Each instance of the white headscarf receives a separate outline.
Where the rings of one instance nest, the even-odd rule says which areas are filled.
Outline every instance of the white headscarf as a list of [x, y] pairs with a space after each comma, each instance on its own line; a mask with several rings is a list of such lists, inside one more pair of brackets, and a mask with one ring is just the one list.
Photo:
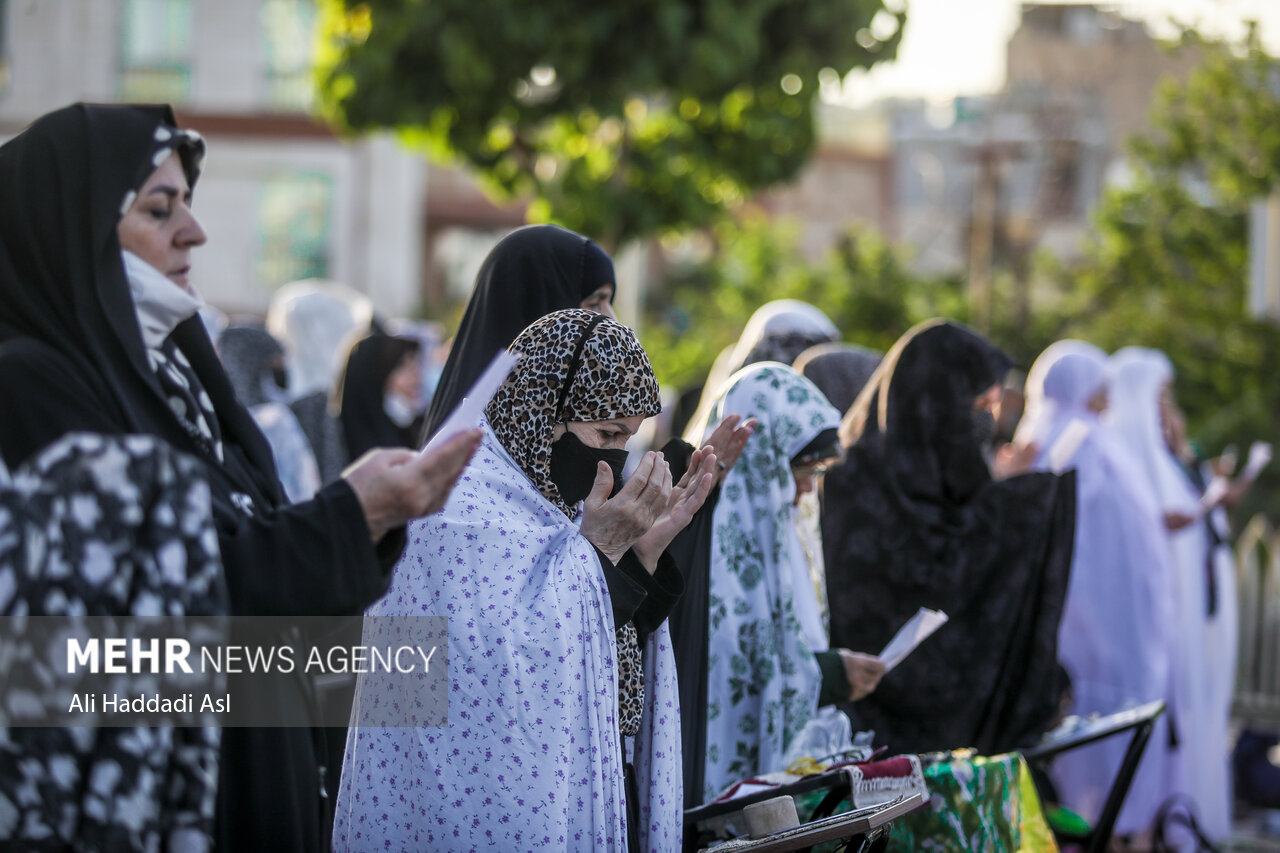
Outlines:
[[285, 348], [289, 359], [290, 393], [293, 399], [317, 392], [330, 393], [341, 370], [342, 360], [353, 340], [366, 335], [373, 317], [373, 306], [368, 297], [341, 283], [315, 279], [310, 279], [283, 285], [273, 296], [266, 318], [266, 328]]
[[[1229, 567], [1216, 563], [1205, 522], [1199, 519], [1166, 535], [1171, 554], [1177, 612], [1176, 644], [1173, 648], [1174, 716], [1183, 742], [1179, 751], [1184, 789], [1197, 804], [1197, 816], [1211, 841], [1223, 839], [1230, 833], [1230, 818], [1227, 739], [1231, 679], [1215, 671], [1223, 662], [1212, 650], [1224, 645], [1218, 635], [1226, 622], [1229, 634], [1234, 630], [1233, 576]], [[1165, 441], [1160, 408], [1160, 393], [1173, 378], [1173, 365], [1162, 352], [1129, 346], [1111, 357], [1112, 391], [1111, 423], [1144, 471], [1153, 496], [1162, 511], [1197, 515], [1200, 493]], [[1220, 611], [1212, 621], [1209, 616], [1207, 594], [1211, 558], [1218, 580]], [[1228, 685], [1225, 691], [1212, 686], [1222, 680]], [[1229, 668], [1234, 655], [1224, 655]]]
[[1025, 385], [1025, 408], [1014, 439], [1019, 444], [1036, 443], [1043, 454], [1071, 420], [1086, 412], [1089, 400], [1107, 385], [1106, 371], [1107, 357], [1102, 350], [1083, 341], [1068, 339], [1051, 344], [1037, 359], [1028, 373]]
[[[1145, 475], [1087, 404], [1107, 383], [1107, 356], [1090, 344], [1069, 340], [1053, 344], [1039, 357], [1029, 372], [1027, 385], [1028, 413], [1018, 430], [1018, 440], [1040, 445], [1035, 467], [1047, 468], [1057, 439], [1073, 421], [1087, 426], [1088, 432], [1070, 457], [1053, 461], [1075, 469], [1077, 478], [1076, 531], [1070, 582], [1059, 632], [1059, 658], [1073, 679], [1073, 714], [1109, 714], [1147, 701], [1171, 701], [1170, 658], [1176, 626], [1174, 592], [1161, 515], [1143, 481]], [[1063, 803], [1096, 820], [1128, 743], [1120, 737], [1065, 754], [1055, 761], [1053, 772]], [[1169, 779], [1173, 768], [1167, 748], [1167, 730], [1158, 730], [1151, 740], [1116, 827], [1120, 833], [1145, 830], [1163, 800], [1178, 789]]]
[[197, 314], [204, 305], [203, 299], [193, 290], [182, 288], [137, 255], [122, 249], [122, 258], [133, 301], [144, 343], [148, 350], [158, 349], [180, 323]]
[[[736, 344], [720, 353], [708, 376], [697, 408], [686, 430], [686, 441], [700, 447], [708, 428], [711, 408], [722, 394], [730, 377], [747, 364], [748, 359], [759, 344], [768, 338], [796, 335], [806, 336], [812, 344], [838, 340], [841, 332], [819, 308], [799, 300], [784, 299], [767, 302], [753, 313]], [[790, 357], [799, 355], [799, 350]]]
[[1173, 367], [1167, 356], [1158, 351], [1139, 347], [1126, 347], [1117, 351], [1110, 359], [1109, 368], [1112, 398], [1108, 409], [1107, 421], [1146, 475], [1147, 481], [1163, 510], [1190, 513], [1196, 512], [1199, 495], [1165, 441], [1160, 410], [1160, 394], [1173, 378]]

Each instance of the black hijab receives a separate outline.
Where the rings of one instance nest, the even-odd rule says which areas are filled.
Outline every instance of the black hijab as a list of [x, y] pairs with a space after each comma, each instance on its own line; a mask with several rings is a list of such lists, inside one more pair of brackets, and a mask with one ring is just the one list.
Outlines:
[[352, 348], [334, 393], [348, 454], [352, 462], [369, 450], [378, 447], [411, 447], [416, 436], [413, 426], [401, 427], [391, 420], [383, 406], [387, 380], [405, 357], [419, 353], [420, 345], [416, 340], [379, 333], [375, 333], [357, 342]]
[[[212, 401], [226, 440], [235, 448], [223, 464], [191, 438], [169, 406], [148, 360], [123, 266], [116, 226], [134, 196], [170, 150], [180, 153], [189, 183], [194, 186], [204, 145], [197, 136], [177, 129], [173, 111], [167, 106], [75, 105], [45, 115], [0, 149], [0, 352], [14, 353], [25, 347], [50, 347], [70, 363], [94, 393], [105, 417], [125, 432], [151, 434], [184, 451], [201, 457], [214, 475], [215, 505], [237, 513], [218, 499], [231, 491], [245, 492], [259, 501], [278, 502], [280, 493], [269, 446], [233, 392], [199, 316], [180, 323], [171, 337], [184, 353]], [[35, 451], [29, 434], [9, 437], [6, 455], [16, 452], [15, 464]]]
[[871, 729], [896, 752], [918, 752], [972, 746], [987, 754], [1032, 742], [1052, 721], [1063, 684], [1056, 662], [1057, 634], [1071, 559], [1074, 530], [1074, 478], [1035, 473], [994, 482], [985, 459], [973, 406], [976, 396], [1000, 380], [1012, 364], [1006, 355], [976, 333], [958, 324], [932, 321], [913, 328], [894, 345], [841, 424], [841, 436], [848, 447], [847, 460], [828, 473], [824, 486], [824, 551], [830, 607], [832, 646], [876, 653], [921, 606], [944, 610], [951, 621], [882, 680], [875, 693], [846, 707], [856, 729]]
[[839, 412], [846, 413], [870, 379], [883, 358], [881, 353], [859, 346], [837, 342], [828, 342], [809, 347], [796, 358], [793, 367], [816, 385]]
[[507, 235], [488, 254], [477, 276], [475, 287], [427, 413], [422, 441], [445, 419], [497, 352], [510, 346], [518, 334], [537, 319], [555, 311], [579, 307], [585, 299], [605, 284], [617, 284], [611, 259], [601, 248], [587, 238], [552, 224], [521, 227]]

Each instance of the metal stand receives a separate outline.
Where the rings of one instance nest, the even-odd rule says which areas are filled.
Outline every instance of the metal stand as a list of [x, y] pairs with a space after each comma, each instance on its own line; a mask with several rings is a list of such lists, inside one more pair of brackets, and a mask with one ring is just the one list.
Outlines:
[[1133, 733], [1119, 769], [1110, 787], [1100, 815], [1094, 827], [1084, 835], [1054, 831], [1059, 844], [1080, 844], [1086, 853], [1103, 853], [1106, 849], [1125, 799], [1158, 717], [1165, 711], [1165, 703], [1158, 701], [1091, 721], [1057, 737], [1050, 735], [1050, 739], [1038, 746], [1022, 752], [1027, 761], [1045, 769], [1058, 754], [1128, 731]]

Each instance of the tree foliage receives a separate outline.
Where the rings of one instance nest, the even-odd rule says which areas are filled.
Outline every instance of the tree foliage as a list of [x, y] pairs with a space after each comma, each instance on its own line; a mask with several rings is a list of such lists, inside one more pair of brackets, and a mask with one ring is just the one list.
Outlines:
[[792, 178], [812, 153], [814, 142], [812, 104], [822, 83], [833, 85], [851, 70], [894, 57], [906, 15], [887, 11], [883, 0], [659, 0], [586, 3], [579, 0], [322, 0], [319, 79], [324, 112], [336, 124], [353, 132], [392, 127], [439, 158], [462, 160], [501, 198], [531, 197], [533, 218], [560, 222], [611, 247], [666, 229], [703, 225], [756, 190]]
[[1247, 217], [1250, 204], [1280, 187], [1280, 79], [1275, 61], [1263, 51], [1255, 30], [1240, 44], [1210, 43], [1187, 31], [1183, 47], [1199, 50], [1204, 60], [1184, 83], [1165, 83], [1152, 113], [1153, 133], [1132, 143], [1133, 183], [1106, 193], [1096, 216], [1096, 234], [1081, 265], [1069, 270], [1072, 322], [1067, 327], [1111, 350], [1132, 343], [1165, 350], [1177, 368], [1177, 391], [1194, 431], [1211, 450], [1252, 437], [1274, 437], [1280, 418], [1280, 384], [1275, 383], [1275, 366], [1280, 355], [1280, 333], [1274, 323], [1251, 318], [1247, 307], [1248, 249]]
[[641, 337], [661, 383], [682, 388], [701, 382], [720, 351], [737, 340], [751, 314], [765, 302], [785, 298], [798, 299], [820, 307], [843, 332], [846, 340], [885, 351], [912, 324], [939, 314], [964, 320], [967, 312], [962, 281], [956, 278], [913, 275], [903, 255], [873, 231], [850, 230], [835, 249], [819, 262], [806, 261], [798, 252], [798, 232], [793, 225], [752, 214], [736, 222], [722, 222], [711, 231], [711, 247], [700, 259], [674, 266], [663, 288], [650, 292]]

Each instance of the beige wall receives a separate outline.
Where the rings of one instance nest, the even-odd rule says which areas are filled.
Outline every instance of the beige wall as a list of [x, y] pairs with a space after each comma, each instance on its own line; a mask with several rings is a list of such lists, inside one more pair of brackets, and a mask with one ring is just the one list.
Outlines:
[[[257, 275], [261, 238], [258, 215], [263, 188], [271, 177], [294, 170], [324, 174], [332, 183], [327, 277], [340, 280], [372, 296], [378, 311], [388, 316], [407, 315], [418, 309], [427, 170], [419, 157], [402, 151], [387, 136], [351, 143], [341, 141], [305, 116], [281, 114], [269, 106], [266, 73], [266, 43], [259, 24], [260, 0], [195, 0], [191, 60], [190, 98], [176, 106], [183, 123], [204, 133], [211, 148], [196, 196], [196, 210], [211, 240], [196, 256], [192, 280], [210, 303], [228, 312], [261, 313], [271, 293]], [[117, 0], [9, 0], [7, 27], [10, 56], [10, 83], [0, 95], [0, 142], [42, 114], [78, 100], [114, 101], [118, 88], [121, 1]]]
[[1072, 39], [1024, 24], [1016, 31], [1007, 48], [1007, 88], [1014, 89], [1024, 86], [1038, 86], [1051, 93], [1088, 93], [1101, 101], [1112, 150], [1121, 154], [1126, 138], [1147, 129], [1149, 112], [1159, 81], [1167, 77], [1184, 80], [1199, 61], [1197, 54], [1189, 49], [1170, 53], [1149, 36], [1140, 24], [1113, 19], [1113, 28], [1100, 30], [1096, 39]]

